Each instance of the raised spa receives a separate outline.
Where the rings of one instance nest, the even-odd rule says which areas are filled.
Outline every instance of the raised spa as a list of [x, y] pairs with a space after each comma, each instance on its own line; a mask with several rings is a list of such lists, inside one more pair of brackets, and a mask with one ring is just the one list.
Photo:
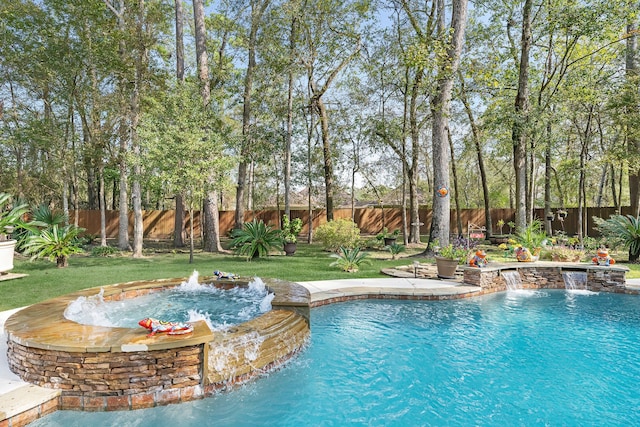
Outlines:
[[[100, 289], [88, 289], [30, 306], [12, 315], [5, 324], [8, 342], [8, 360], [10, 369], [25, 381], [41, 386], [61, 390], [60, 408], [92, 411], [137, 409], [198, 399], [237, 382], [244, 381], [284, 362], [303, 347], [309, 338], [309, 293], [304, 287], [290, 282], [265, 279], [266, 288], [275, 295], [271, 303], [272, 309], [251, 320], [213, 332], [204, 320], [193, 321], [194, 331], [186, 335], [165, 335], [147, 336], [148, 331], [142, 328], [113, 327], [81, 324], [65, 318], [64, 313], [69, 304], [81, 298], [94, 298]], [[105, 302], [131, 299], [152, 293], [166, 291], [182, 285], [184, 278], [126, 283], [103, 287], [101, 295]], [[220, 288], [248, 287], [251, 279], [217, 280], [213, 278], [201, 278]]]

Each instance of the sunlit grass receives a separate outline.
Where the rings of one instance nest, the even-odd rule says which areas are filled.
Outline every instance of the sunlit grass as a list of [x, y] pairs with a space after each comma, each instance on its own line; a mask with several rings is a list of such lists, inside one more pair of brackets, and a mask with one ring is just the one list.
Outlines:
[[[294, 257], [278, 254], [248, 262], [242, 257], [230, 254], [195, 253], [193, 263], [189, 265], [189, 253], [185, 250], [176, 251], [164, 250], [158, 253], [151, 251], [142, 259], [134, 259], [128, 254], [110, 257], [97, 257], [86, 255], [72, 256], [68, 268], [58, 269], [54, 263], [40, 260], [32, 262], [23, 257], [17, 256], [14, 262], [15, 266], [11, 273], [23, 273], [29, 276], [14, 280], [0, 281], [0, 311], [24, 306], [82, 289], [138, 280], [146, 280], [164, 278], [187, 278], [195, 269], [203, 276], [209, 276], [216, 270], [231, 272], [244, 277], [268, 277], [294, 281], [305, 281], [352, 278], [367, 278], [384, 277], [381, 269], [410, 264], [416, 259], [424, 263], [434, 262], [431, 258], [406, 258], [418, 255], [424, 250], [424, 246], [409, 248], [393, 261], [391, 253], [382, 249], [367, 250], [371, 263], [362, 265], [357, 273], [347, 273], [328, 265], [334, 260], [317, 244], [298, 243], [298, 249]], [[640, 278], [640, 265], [626, 263], [626, 252], [612, 253], [618, 264], [630, 268], [626, 278]], [[506, 256], [504, 252], [495, 246], [482, 246], [488, 253], [490, 262], [515, 262], [514, 258]], [[591, 258], [585, 256], [585, 263]]]
[[[277, 254], [264, 258], [248, 261], [243, 257], [227, 254], [218, 254], [198, 252], [194, 254], [194, 262], [189, 265], [189, 253], [184, 250], [173, 252], [151, 253], [140, 259], [134, 259], [128, 254], [110, 257], [97, 257], [86, 255], [74, 256], [70, 258], [68, 268], [57, 269], [55, 263], [40, 260], [32, 262], [23, 257], [16, 256], [12, 273], [23, 273], [29, 276], [14, 280], [0, 281], [0, 311], [31, 304], [82, 289], [138, 280], [146, 280], [164, 278], [186, 278], [196, 269], [201, 276], [209, 276], [216, 270], [231, 272], [243, 277], [268, 277], [294, 281], [305, 281], [346, 278], [360, 278], [383, 277], [380, 269], [409, 264], [413, 262], [400, 257], [393, 261], [389, 252], [381, 250], [368, 250], [372, 263], [364, 266], [356, 273], [346, 273], [337, 268], [332, 268], [328, 266], [334, 259], [318, 245], [299, 244], [295, 256], [287, 256]], [[422, 249], [418, 248], [402, 253], [403, 257], [420, 253]]]

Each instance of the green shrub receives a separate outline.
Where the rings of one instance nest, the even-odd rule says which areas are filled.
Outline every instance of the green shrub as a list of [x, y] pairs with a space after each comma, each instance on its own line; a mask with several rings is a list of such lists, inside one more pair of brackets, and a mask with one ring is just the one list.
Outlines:
[[296, 243], [298, 234], [301, 232], [303, 225], [302, 219], [299, 218], [289, 219], [288, 215], [283, 215], [282, 219], [282, 223], [281, 234], [282, 238], [285, 243]]
[[104, 257], [112, 255], [120, 252], [119, 249], [111, 246], [97, 246], [93, 248], [92, 247], [91, 254], [92, 256], [99, 257]]
[[360, 251], [360, 248], [350, 248], [340, 247], [337, 253], [331, 254], [330, 256], [338, 259], [329, 265], [331, 266], [336, 266], [346, 272], [357, 272], [360, 266], [360, 265], [369, 263], [369, 260], [367, 259], [368, 253]]
[[637, 262], [640, 257], [640, 217], [634, 217], [631, 215], [619, 215], [615, 214], [606, 220], [597, 217], [593, 217], [596, 228], [606, 240], [609, 243], [613, 246], [620, 246], [628, 248], [629, 258], [629, 262]]
[[392, 243], [391, 245], [385, 246], [385, 249], [389, 251], [392, 255], [392, 259], [396, 259], [396, 256], [400, 253], [405, 251], [406, 249], [404, 245], [396, 243]]
[[356, 224], [350, 219], [337, 219], [319, 226], [315, 232], [315, 237], [323, 246], [325, 250], [336, 251], [341, 247], [352, 249], [358, 247], [360, 239], [360, 231]]
[[258, 221], [254, 219], [252, 222], [244, 223], [242, 229], [236, 229], [232, 231], [232, 235], [233, 239], [231, 243], [231, 247], [237, 254], [245, 256], [249, 260], [260, 257], [267, 256], [271, 248], [281, 250], [283, 242], [280, 230], [274, 229], [267, 225], [261, 220]]

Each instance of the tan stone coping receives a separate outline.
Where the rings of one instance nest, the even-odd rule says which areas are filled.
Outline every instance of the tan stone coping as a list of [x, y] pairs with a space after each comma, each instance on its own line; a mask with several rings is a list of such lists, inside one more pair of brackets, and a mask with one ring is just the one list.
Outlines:
[[[534, 262], [519, 262], [497, 263], [491, 262], [487, 264], [488, 265], [480, 269], [484, 271], [493, 271], [534, 268], [553, 268], [565, 270], [593, 270], [629, 272], [629, 268], [620, 264], [616, 264], [609, 266], [601, 266], [590, 263], [582, 262], [569, 262], [547, 261], [536, 261]], [[469, 269], [474, 270], [479, 269], [476, 267], [464, 266], [463, 270]]]
[[[37, 386], [29, 384], [27, 384], [4, 394], [0, 395], [0, 421], [7, 420], [7, 425], [23, 425], [22, 420], [26, 423], [31, 422], [40, 417], [57, 410], [58, 404], [58, 399], [62, 391]], [[29, 414], [35, 408], [39, 409], [37, 413]], [[19, 414], [25, 414], [22, 418]], [[4, 425], [1, 421], [0, 425]]]
[[[205, 343], [212, 340], [213, 334], [204, 321], [193, 322], [195, 332], [185, 335], [176, 335], [158, 334], [152, 337], [147, 337], [148, 331], [143, 328], [108, 327], [85, 325], [66, 319], [63, 314], [69, 303], [81, 296], [87, 297], [97, 295], [103, 288], [105, 300], [115, 300], [131, 298], [157, 290], [172, 288], [183, 282], [187, 278], [175, 278], [146, 281], [139, 281], [86, 289], [32, 305], [10, 316], [4, 326], [8, 339], [24, 346], [52, 350], [75, 352], [116, 352], [161, 350]], [[308, 319], [309, 293], [304, 287], [288, 282], [266, 279], [265, 283], [270, 290], [276, 294], [272, 303], [273, 308], [282, 308], [300, 312]], [[235, 281], [219, 280], [209, 277], [200, 277], [201, 283], [211, 283], [217, 286], [232, 286], [245, 285], [252, 279], [239, 279]]]

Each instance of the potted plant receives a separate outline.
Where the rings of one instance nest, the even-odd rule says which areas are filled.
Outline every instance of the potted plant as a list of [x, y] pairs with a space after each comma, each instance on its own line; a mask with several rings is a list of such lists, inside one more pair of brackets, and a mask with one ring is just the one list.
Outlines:
[[5, 273], [13, 268], [13, 264], [14, 252], [17, 241], [11, 238], [11, 234], [16, 230], [20, 228], [29, 228], [29, 224], [23, 219], [24, 215], [30, 211], [26, 204], [20, 204], [15, 206], [11, 206], [11, 195], [4, 193], [0, 193], [0, 274]]
[[387, 227], [384, 227], [382, 231], [376, 236], [377, 239], [384, 242], [384, 247], [389, 246], [395, 243], [400, 232], [399, 228], [395, 230], [391, 233], [388, 231]]
[[560, 246], [555, 246], [550, 249], [550, 253], [552, 261], [561, 262], [578, 262], [585, 255], [585, 251], [568, 247], [563, 245], [558, 245]]
[[438, 277], [450, 279], [455, 278], [455, 274], [458, 265], [465, 264], [467, 260], [469, 250], [462, 246], [451, 243], [445, 246], [440, 246], [439, 241], [435, 240], [432, 247], [436, 253], [435, 257]]
[[292, 220], [289, 219], [288, 215], [284, 214], [282, 218], [282, 223], [281, 234], [284, 246], [284, 251], [287, 256], [292, 256], [295, 252], [297, 248], [297, 235], [301, 232], [303, 225], [303, 221], [299, 218], [295, 218]]

